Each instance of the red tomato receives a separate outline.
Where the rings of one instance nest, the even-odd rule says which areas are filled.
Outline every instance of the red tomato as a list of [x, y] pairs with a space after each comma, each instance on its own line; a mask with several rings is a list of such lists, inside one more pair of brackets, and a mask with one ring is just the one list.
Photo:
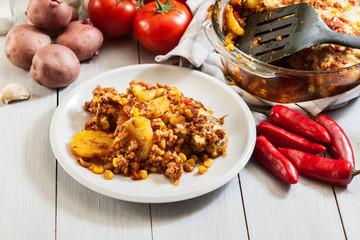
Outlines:
[[[179, 3], [185, 4], [187, 0], [175, 0], [177, 2], [181, 2]], [[148, 4], [147, 3], [155, 1], [156, 0], [144, 0], [144, 4]]]
[[171, 1], [171, 5], [177, 4], [175, 8], [165, 13], [159, 13], [155, 12], [157, 8], [156, 2], [151, 2], [142, 7], [135, 16], [134, 25], [134, 31], [139, 43], [151, 52], [157, 54], [166, 54], [177, 45], [192, 19], [191, 13], [187, 7], [179, 2]]
[[88, 7], [88, 13], [91, 21], [93, 25], [99, 29], [105, 36], [110, 37], [121, 37], [127, 35], [132, 32], [133, 28], [133, 23], [136, 13], [137, 1], [133, 0], [89, 0]]

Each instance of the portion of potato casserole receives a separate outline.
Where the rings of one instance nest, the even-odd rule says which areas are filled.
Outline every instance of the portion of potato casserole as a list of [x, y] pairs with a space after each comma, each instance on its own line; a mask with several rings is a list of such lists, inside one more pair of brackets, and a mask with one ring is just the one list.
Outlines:
[[212, 111], [204, 107], [200, 102], [189, 97], [185, 97], [177, 88], [157, 83], [155, 86], [142, 82], [131, 81], [126, 93], [120, 93], [114, 88], [102, 88], [98, 86], [94, 89], [92, 100], [85, 103], [85, 109], [92, 113], [92, 118], [86, 123], [83, 131], [73, 137], [71, 146], [81, 165], [97, 173], [104, 173], [105, 178], [111, 179], [114, 173], [121, 173], [126, 176], [130, 176], [134, 180], [146, 179], [149, 172], [164, 174], [169, 178], [172, 184], [178, 185], [181, 175], [185, 172], [193, 172], [197, 161], [203, 164], [197, 169], [201, 175], [212, 165], [213, 158], [226, 154], [228, 138], [222, 126], [224, 122], [224, 117], [219, 119], [214, 117]]
[[[231, 0], [226, 9], [227, 23], [224, 29], [229, 40], [234, 41], [240, 36], [243, 31], [239, 31], [238, 25], [231, 23], [231, 19], [236, 19], [242, 29], [245, 28], [246, 18], [254, 12], [296, 4], [302, 2], [306, 2], [310, 4], [324, 21], [332, 30], [343, 33], [353, 35], [360, 36], [360, 1], [354, 0]], [[294, 54], [284, 60], [275, 64], [283, 67], [287, 67], [299, 70], [304, 70], [321, 71], [338, 69], [355, 65], [360, 63], [360, 50], [331, 44], [323, 44], [305, 49]]]

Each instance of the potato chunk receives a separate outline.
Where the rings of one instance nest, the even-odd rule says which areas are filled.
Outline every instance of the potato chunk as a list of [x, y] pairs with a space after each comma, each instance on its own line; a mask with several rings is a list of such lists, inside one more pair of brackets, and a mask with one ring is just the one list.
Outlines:
[[130, 140], [135, 139], [139, 145], [135, 151], [137, 159], [144, 160], [148, 158], [150, 154], [151, 148], [153, 144], [153, 131], [151, 127], [151, 123], [149, 119], [141, 116], [136, 117], [132, 117], [127, 121], [123, 123], [121, 127], [124, 129], [127, 136], [121, 140], [121, 145], [126, 146], [130, 145]]
[[162, 96], [161, 96], [150, 101], [148, 105], [147, 109], [149, 112], [150, 117], [154, 118], [158, 118], [162, 116], [164, 113], [168, 111], [170, 106], [170, 102], [166, 97]]
[[75, 155], [82, 157], [89, 158], [100, 157], [108, 155], [112, 151], [113, 145], [113, 139], [107, 133], [100, 131], [86, 130], [79, 133], [72, 138], [71, 146], [73, 151]]

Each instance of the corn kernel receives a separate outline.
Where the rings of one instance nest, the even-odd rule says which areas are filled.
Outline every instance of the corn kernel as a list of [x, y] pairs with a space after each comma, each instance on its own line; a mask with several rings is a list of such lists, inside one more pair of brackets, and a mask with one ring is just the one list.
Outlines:
[[101, 127], [105, 130], [109, 128], [110, 126], [109, 122], [106, 120], [101, 122]]
[[199, 161], [198, 160], [198, 156], [194, 154], [193, 154], [189, 157], [193, 159], [194, 159], [195, 162]]
[[186, 162], [189, 166], [194, 167], [195, 167], [195, 160], [190, 158], [190, 160], [189, 158]]
[[227, 51], [233, 51], [234, 49], [234, 44], [231, 43], [227, 45], [226, 48]]
[[162, 149], [159, 154], [160, 155], [164, 155], [165, 153], [164, 149], [163, 151]]
[[235, 81], [231, 81], [230, 84], [231, 85], [233, 86], [237, 84], [236, 83]]
[[113, 172], [110, 170], [105, 170], [105, 171], [104, 175], [105, 179], [109, 180], [113, 179]]
[[100, 123], [101, 127], [105, 130], [109, 128], [110, 126], [110, 125], [106, 117], [104, 116], [100, 118]]
[[224, 42], [224, 45], [227, 45], [231, 43], [235, 43], [229, 38], [227, 36]]
[[143, 181], [145, 179], [147, 179], [148, 175], [147, 170], [140, 170], [139, 172], [142, 177]]
[[178, 156], [184, 161], [188, 160], [187, 159], [186, 155], [183, 153], [179, 153]]
[[118, 161], [117, 163], [118, 159], [119, 158], [113, 158], [113, 161], [112, 162], [114, 167], [117, 168], [118, 166]]
[[138, 85], [134, 86], [134, 88], [132, 90], [134, 95], [137, 96], [142, 92], [142, 89], [140, 85]]
[[206, 168], [210, 168], [212, 166], [213, 162], [214, 161], [210, 158], [207, 159], [203, 161], [203, 164]]
[[99, 101], [98, 97], [94, 97], [93, 100], [94, 104], [95, 103]]
[[198, 169], [198, 173], [201, 174], [203, 174], [207, 172], [209, 170], [204, 166], [200, 166]]
[[331, 12], [334, 14], [338, 13], [339, 11], [339, 9], [338, 8], [334, 8], [334, 10], [333, 8]]
[[157, 168], [155, 167], [151, 167], [149, 170], [154, 173], [158, 172], [157, 171]]
[[357, 30], [358, 28], [358, 27], [355, 23], [351, 23], [350, 26], [354, 29], [352, 30]]
[[119, 142], [120, 140], [120, 138], [119, 137], [115, 137], [114, 142]]
[[348, 4], [343, 8], [348, 11], [352, 9], [350, 5]]
[[179, 89], [175, 87], [172, 87], [170, 91], [171, 94], [173, 95], [177, 95], [179, 93]]
[[160, 144], [158, 144], [161, 149], [165, 149], [166, 147], [166, 141], [167, 140], [163, 139], [158, 143]]
[[308, 92], [310, 93], [314, 93], [315, 92], [315, 88], [314, 85], [309, 85], [308, 88]]
[[185, 117], [190, 118], [193, 116], [193, 115], [190, 109], [185, 109], [184, 112]]
[[95, 165], [93, 169], [93, 172], [98, 174], [102, 174], [104, 171], [104, 167], [101, 165]]
[[140, 115], [139, 113], [139, 109], [138, 108], [134, 108], [133, 107], [132, 112], [133, 117], [136, 117]]
[[249, 8], [254, 9], [258, 6], [260, 1], [258, 0], [247, 0], [246, 2], [246, 6]]
[[120, 104], [123, 105], [127, 104], [128, 103], [128, 99], [126, 97], [122, 97], [119, 101]]

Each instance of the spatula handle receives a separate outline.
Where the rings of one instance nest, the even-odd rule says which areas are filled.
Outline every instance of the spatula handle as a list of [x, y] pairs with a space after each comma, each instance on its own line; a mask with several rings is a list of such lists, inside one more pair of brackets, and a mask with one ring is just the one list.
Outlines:
[[337, 44], [343, 46], [355, 48], [360, 49], [360, 36], [357, 36], [346, 34], [333, 31], [332, 30], [329, 34], [330, 39], [329, 43]]

